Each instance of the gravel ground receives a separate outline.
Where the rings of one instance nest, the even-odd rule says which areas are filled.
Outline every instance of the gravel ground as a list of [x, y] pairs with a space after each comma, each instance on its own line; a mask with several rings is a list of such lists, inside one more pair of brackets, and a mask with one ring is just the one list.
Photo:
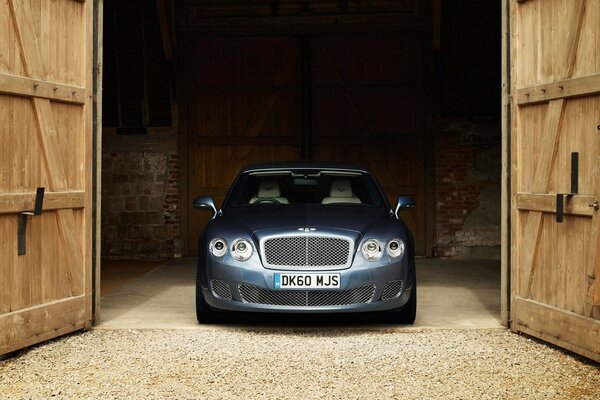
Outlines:
[[18, 353], [14, 357], [0, 362], [0, 397], [4, 399], [55, 398], [149, 399], [168, 398], [184, 399], [259, 398], [277, 399], [288, 398], [306, 399], [315, 398], [352, 399], [356, 398], [405, 399], [600, 399], [600, 366], [527, 338], [501, 330], [452, 330], [301, 328], [284, 329], [208, 327], [203, 329], [173, 330], [97, 330], [73, 335]]

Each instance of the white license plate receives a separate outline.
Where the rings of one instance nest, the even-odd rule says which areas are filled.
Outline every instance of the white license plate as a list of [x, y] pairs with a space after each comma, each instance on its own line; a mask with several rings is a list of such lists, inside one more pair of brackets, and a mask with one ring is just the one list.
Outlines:
[[274, 289], [340, 289], [340, 273], [324, 273], [320, 274], [312, 273], [274, 273]]

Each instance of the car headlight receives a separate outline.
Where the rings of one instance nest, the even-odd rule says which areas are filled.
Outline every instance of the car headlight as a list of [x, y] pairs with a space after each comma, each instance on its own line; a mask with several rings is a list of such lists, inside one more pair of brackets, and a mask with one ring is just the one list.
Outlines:
[[249, 259], [252, 254], [252, 246], [248, 240], [244, 239], [238, 239], [233, 242], [232, 249], [232, 254], [235, 259], [239, 261], [245, 261]]
[[211, 241], [209, 245], [209, 249], [211, 253], [212, 254], [217, 257], [221, 257], [225, 255], [227, 252], [227, 244], [225, 240], [221, 238], [216, 238], [212, 240]]
[[379, 241], [373, 239], [369, 239], [362, 244], [361, 250], [363, 257], [369, 261], [375, 261], [382, 257], [382, 247]]
[[402, 240], [397, 238], [392, 238], [394, 239], [389, 240], [386, 247], [386, 251], [389, 256], [395, 258], [399, 257], [403, 255], [405, 249], [405, 245], [403, 241]]

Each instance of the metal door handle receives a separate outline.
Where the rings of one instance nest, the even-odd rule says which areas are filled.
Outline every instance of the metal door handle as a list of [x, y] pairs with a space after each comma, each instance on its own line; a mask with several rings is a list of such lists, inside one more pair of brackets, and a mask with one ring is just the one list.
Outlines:
[[595, 208], [594, 209], [596, 212], [600, 207], [600, 203], [597, 201], [593, 202], [595, 203], [589, 204], [589, 207]]

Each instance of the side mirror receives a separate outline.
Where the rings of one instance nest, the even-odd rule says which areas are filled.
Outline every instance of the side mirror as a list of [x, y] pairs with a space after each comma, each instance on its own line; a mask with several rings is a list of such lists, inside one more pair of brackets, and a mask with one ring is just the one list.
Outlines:
[[211, 196], [198, 196], [200, 197], [196, 197], [193, 203], [194, 207], [199, 210], [208, 210], [212, 211], [213, 215], [212, 218], [214, 219], [216, 217], [217, 213], [217, 209], [215, 205], [214, 200]]
[[396, 217], [399, 217], [399, 212], [408, 210], [414, 208], [416, 205], [414, 201], [411, 197], [405, 196], [399, 196], [398, 199], [396, 207], [395, 212]]

